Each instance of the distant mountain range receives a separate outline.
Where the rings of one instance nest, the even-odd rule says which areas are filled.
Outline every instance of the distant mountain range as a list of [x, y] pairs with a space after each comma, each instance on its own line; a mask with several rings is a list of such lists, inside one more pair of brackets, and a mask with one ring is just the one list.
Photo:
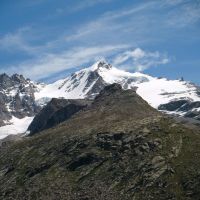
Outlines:
[[10, 134], [24, 133], [34, 117], [52, 98], [77, 99], [93, 99], [106, 86], [115, 83], [120, 84], [124, 90], [129, 89], [133, 89], [145, 100], [153, 107], [166, 113], [191, 118], [196, 120], [200, 120], [200, 91], [199, 87], [189, 82], [182, 80], [168, 80], [165, 78], [158, 78], [137, 72], [135, 73], [131, 73], [118, 69], [103, 61], [99, 61], [90, 67], [81, 70], [72, 74], [64, 79], [59, 80], [51, 84], [37, 83], [28, 79], [26, 79], [21, 75], [16, 74], [12, 76], [5, 74], [0, 74], [0, 139]]

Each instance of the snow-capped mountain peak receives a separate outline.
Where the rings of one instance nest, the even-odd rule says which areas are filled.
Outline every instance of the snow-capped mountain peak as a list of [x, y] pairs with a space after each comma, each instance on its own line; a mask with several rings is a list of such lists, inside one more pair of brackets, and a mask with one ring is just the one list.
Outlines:
[[39, 92], [35, 94], [36, 100], [38, 100], [44, 97], [52, 98], [53, 97], [61, 97], [69, 99], [73, 99], [92, 98], [98, 94], [106, 85], [114, 83], [118, 83], [122, 85], [124, 89], [131, 89], [135, 88], [135, 84], [138, 83], [147, 82], [153, 79], [153, 78], [147, 75], [140, 73], [132, 73], [121, 70], [116, 68], [109, 64], [104, 61], [98, 61], [90, 67], [81, 70], [72, 74], [68, 77], [64, 79], [55, 82], [55, 83], [44, 86]]
[[185, 81], [183, 79], [179, 80], [168, 80], [165, 78], [157, 78], [138, 72], [132, 73], [119, 69], [104, 61], [99, 61], [89, 67], [83, 69], [72, 74], [64, 79], [59, 80], [51, 84], [37, 84], [17, 74], [10, 77], [5, 74], [0, 75], [0, 101], [1, 105], [0, 109], [0, 113], [2, 113], [2, 120], [0, 125], [4, 125], [10, 123], [12, 124], [12, 119], [18, 118], [33, 117], [38, 111], [42, 107], [53, 98], [78, 99], [87, 99], [85, 98], [93, 99], [106, 86], [115, 83], [117, 83], [121, 85], [123, 89], [133, 89], [145, 100], [153, 107], [169, 113], [173, 113], [184, 116], [190, 116], [200, 120], [200, 89], [195, 85]]
[[99, 60], [101, 61], [98, 61], [95, 63], [90, 67], [88, 68], [92, 71], [96, 71], [97, 70], [101, 71], [102, 70], [108, 70], [112, 69], [112, 65], [103, 60]]
[[43, 98], [61, 97], [69, 99], [73, 99], [92, 98], [96, 96], [105, 86], [110, 84], [117, 83], [121, 85], [125, 89], [137, 89], [138, 94], [142, 96], [146, 100], [154, 107], [158, 108], [160, 104], [168, 103], [169, 101], [182, 98], [200, 100], [199, 96], [197, 94], [195, 86], [187, 82], [179, 80], [168, 80], [164, 78], [158, 78], [154, 77], [138, 72], [132, 73], [116, 68], [104, 61], [98, 61], [90, 67], [81, 70], [72, 74], [68, 77], [64, 79], [55, 82], [55, 83], [44, 86], [39, 92], [35, 93], [36, 100]]
[[158, 109], [160, 105], [166, 104], [170, 102], [181, 100], [186, 100], [192, 102], [200, 101], [199, 89], [194, 85], [188, 82], [181, 80], [168, 80], [165, 78], [159, 78], [150, 76], [139, 72], [131, 73], [117, 68], [109, 64], [105, 61], [98, 61], [90, 67], [86, 68], [74, 73], [70, 76], [66, 78], [49, 85], [47, 85], [35, 94], [37, 100], [43, 98], [43, 97], [51, 99], [53, 97], [61, 97], [69, 99], [73, 99], [94, 98], [105, 86], [110, 84], [117, 83], [121, 85], [125, 89], [132, 89], [137, 90], [137, 93], [141, 96], [153, 107]]

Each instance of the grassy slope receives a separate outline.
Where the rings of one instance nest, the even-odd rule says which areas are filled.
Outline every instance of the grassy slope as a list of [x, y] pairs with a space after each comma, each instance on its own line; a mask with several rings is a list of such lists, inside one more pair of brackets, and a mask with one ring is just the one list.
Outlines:
[[161, 115], [152, 108], [132, 91], [124, 91], [117, 88], [110, 88], [102, 92], [93, 105], [88, 109], [77, 114], [71, 119], [54, 128], [32, 137], [18, 142], [6, 149], [1, 151], [0, 156], [0, 199], [94, 199], [198, 199], [200, 195], [200, 175], [199, 171], [200, 167], [200, 136], [198, 130], [186, 128], [167, 117]]

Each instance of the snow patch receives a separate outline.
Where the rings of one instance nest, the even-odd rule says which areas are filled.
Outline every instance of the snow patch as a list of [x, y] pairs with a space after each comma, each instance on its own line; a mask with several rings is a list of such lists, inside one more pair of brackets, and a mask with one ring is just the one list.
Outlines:
[[25, 133], [25, 132], [32, 121], [34, 117], [26, 117], [21, 119], [15, 118], [17, 117], [12, 117], [11, 121], [10, 119], [10, 124], [5, 126], [0, 127], [0, 139], [2, 139], [8, 136], [9, 135], [13, 134], [13, 135]]
[[140, 96], [146, 100], [153, 107], [157, 109], [159, 105], [168, 103], [171, 101], [183, 99], [187, 99], [193, 101], [200, 101], [200, 97], [198, 96], [196, 92], [196, 88], [190, 84], [189, 83], [177, 80], [173, 80], [159, 79], [154, 78], [151, 81], [139, 84], [137, 84], [138, 89], [137, 92]]

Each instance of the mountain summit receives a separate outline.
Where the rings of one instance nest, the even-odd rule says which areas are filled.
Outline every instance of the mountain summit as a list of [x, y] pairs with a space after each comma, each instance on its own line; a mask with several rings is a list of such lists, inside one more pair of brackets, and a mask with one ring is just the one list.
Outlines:
[[[183, 116], [191, 112], [197, 119], [198, 115], [199, 109], [198, 103], [192, 104], [200, 101], [200, 89], [193, 84], [182, 80], [168, 80], [165, 78], [158, 78], [147, 75], [139, 72], [133, 73], [127, 72], [116, 68], [109, 64], [104, 61], [99, 61], [90, 67], [86, 68], [74, 73], [70, 76], [62, 80], [60, 80], [52, 84], [44, 86], [39, 92], [35, 94], [37, 100], [43, 97], [53, 98], [54, 97], [63, 97], [67, 99], [73, 99], [94, 98], [105, 86], [110, 84], [117, 83], [121, 85], [123, 89], [132, 89], [136, 90], [139, 95], [155, 108], [171, 114], [177, 114]], [[184, 105], [185, 109], [179, 108]]]
[[138, 72], [134, 73], [127, 72], [116, 68], [109, 64], [104, 61], [99, 61], [90, 67], [86, 68], [74, 73], [70, 76], [66, 78], [45, 86], [41, 88], [39, 92], [35, 94], [37, 100], [43, 97], [63, 97], [68, 99], [85, 98], [94, 98], [105, 86], [110, 84], [117, 83], [121, 85], [125, 89], [137, 89], [137, 93], [150, 103], [153, 107], [158, 108], [162, 104], [168, 103], [173, 100], [181, 99], [185, 99], [193, 101], [197, 101], [200, 100], [199, 93], [199, 89], [194, 85], [188, 82], [179, 80], [168, 80], [164, 78], [158, 78], [154, 77], [144, 74]]
[[95, 63], [91, 68], [91, 69], [96, 70], [107, 69], [108, 70], [112, 68], [112, 65], [107, 63], [106, 61], [99, 61]]

